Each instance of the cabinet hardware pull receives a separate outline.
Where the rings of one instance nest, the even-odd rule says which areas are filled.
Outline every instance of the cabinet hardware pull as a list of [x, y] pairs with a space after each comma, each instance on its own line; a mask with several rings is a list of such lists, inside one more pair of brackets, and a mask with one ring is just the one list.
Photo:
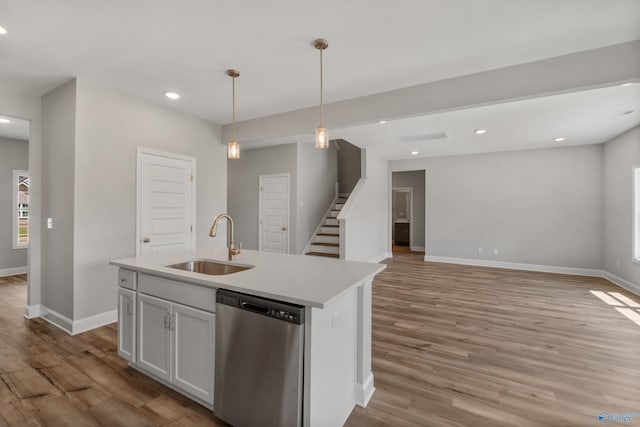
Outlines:
[[132, 301], [128, 301], [127, 306], [127, 314], [129, 315], [133, 315], [133, 305]]

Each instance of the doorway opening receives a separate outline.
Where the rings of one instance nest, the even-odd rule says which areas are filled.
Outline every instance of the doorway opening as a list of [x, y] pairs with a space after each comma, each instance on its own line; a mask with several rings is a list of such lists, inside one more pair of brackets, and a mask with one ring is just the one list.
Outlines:
[[28, 286], [28, 256], [30, 221], [29, 206], [29, 149], [30, 125], [29, 121], [0, 114], [0, 201], [0, 256], [0, 306], [24, 308], [27, 304]]
[[391, 205], [391, 227], [392, 249], [393, 253], [406, 252], [425, 252], [426, 243], [426, 175], [425, 170], [392, 172]]

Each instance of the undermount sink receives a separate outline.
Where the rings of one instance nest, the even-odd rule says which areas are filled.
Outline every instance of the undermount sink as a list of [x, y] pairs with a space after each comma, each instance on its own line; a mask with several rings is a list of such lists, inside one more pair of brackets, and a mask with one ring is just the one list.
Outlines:
[[244, 271], [253, 268], [253, 266], [246, 266], [202, 260], [195, 260], [166, 266], [166, 267], [192, 272], [213, 275], [225, 275]]

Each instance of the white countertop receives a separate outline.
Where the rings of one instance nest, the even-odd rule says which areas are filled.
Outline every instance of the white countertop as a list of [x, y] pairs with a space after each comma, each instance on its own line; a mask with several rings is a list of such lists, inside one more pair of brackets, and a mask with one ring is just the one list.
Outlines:
[[[227, 248], [210, 248], [178, 253], [136, 257], [109, 261], [111, 265], [149, 274], [208, 287], [226, 289], [311, 307], [324, 308], [345, 292], [374, 276], [386, 268], [384, 264], [348, 261], [305, 255], [293, 255], [244, 250], [231, 263], [227, 259]], [[255, 267], [241, 272], [225, 275], [209, 275], [165, 267], [169, 265], [185, 262], [190, 260], [210, 260], [226, 263], [253, 266]]]

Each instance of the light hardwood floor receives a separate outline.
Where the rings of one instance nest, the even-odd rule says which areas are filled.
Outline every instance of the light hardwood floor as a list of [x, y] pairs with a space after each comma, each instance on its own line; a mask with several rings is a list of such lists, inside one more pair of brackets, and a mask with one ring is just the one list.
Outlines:
[[24, 276], [14, 276], [9, 278], [0, 278], [0, 426], [53, 426], [60, 427], [103, 426], [107, 427], [126, 426], [226, 426], [227, 424], [215, 418], [212, 412], [128, 367], [116, 354], [116, 324], [111, 325], [71, 337], [41, 319], [28, 320], [22, 317], [26, 300], [26, 284]]
[[[346, 426], [596, 426], [599, 412], [640, 412], [640, 327], [588, 291], [619, 292], [636, 301], [640, 299], [602, 279], [430, 263], [421, 261], [423, 254], [405, 253], [387, 261], [389, 267], [377, 277], [373, 287], [373, 367], [377, 390], [367, 409], [355, 408]], [[115, 354], [116, 328], [112, 325], [72, 337], [39, 319], [29, 321], [22, 317], [26, 294], [24, 277], [0, 278], [0, 425], [64, 426], [224, 425], [206, 409], [132, 370]], [[640, 416], [629, 425], [640, 425]]]
[[[591, 294], [590, 290], [619, 292], [636, 301], [640, 299], [603, 279], [422, 262], [422, 254], [397, 254], [373, 284], [373, 368], [377, 390], [367, 409], [356, 408], [348, 421], [347, 426], [596, 426], [599, 412], [640, 412], [640, 327]], [[640, 425], [639, 417], [630, 425]]]

